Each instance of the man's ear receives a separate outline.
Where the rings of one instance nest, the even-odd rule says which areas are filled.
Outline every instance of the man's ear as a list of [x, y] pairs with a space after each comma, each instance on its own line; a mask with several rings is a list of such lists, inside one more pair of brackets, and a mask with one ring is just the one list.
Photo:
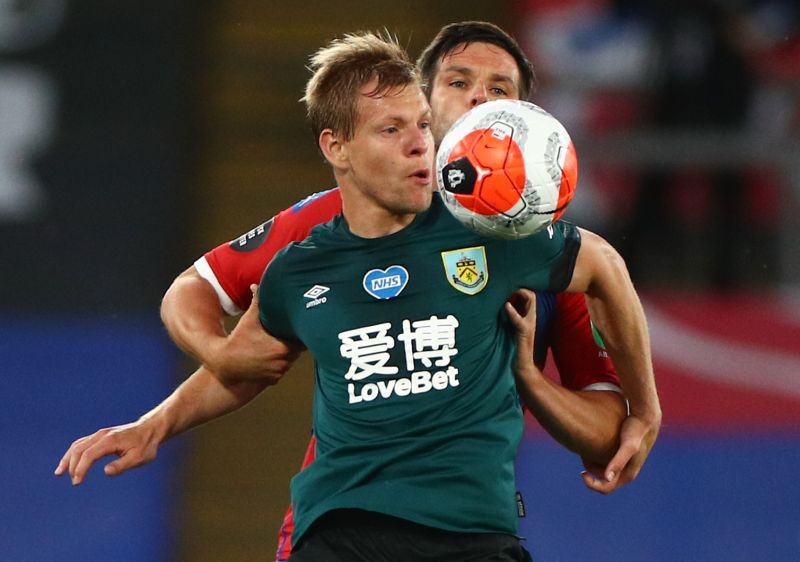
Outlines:
[[346, 145], [340, 141], [339, 137], [334, 133], [332, 129], [326, 128], [320, 134], [318, 142], [321, 152], [329, 163], [335, 168], [341, 168], [346, 166], [348, 161], [348, 154]]

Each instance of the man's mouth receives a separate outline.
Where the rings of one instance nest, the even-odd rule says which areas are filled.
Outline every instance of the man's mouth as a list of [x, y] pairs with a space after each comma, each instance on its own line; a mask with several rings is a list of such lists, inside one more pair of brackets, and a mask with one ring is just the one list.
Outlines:
[[431, 170], [428, 168], [421, 168], [414, 171], [409, 177], [415, 178], [421, 181], [428, 181], [431, 176]]

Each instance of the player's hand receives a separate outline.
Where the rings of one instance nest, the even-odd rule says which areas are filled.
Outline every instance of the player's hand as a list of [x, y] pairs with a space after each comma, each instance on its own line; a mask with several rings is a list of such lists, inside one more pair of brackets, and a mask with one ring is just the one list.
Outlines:
[[632, 481], [637, 477], [655, 442], [660, 426], [660, 418], [649, 423], [632, 413], [624, 420], [620, 430], [620, 444], [619, 448], [614, 456], [605, 467], [598, 465], [584, 462], [585, 471], [582, 475], [585, 485], [591, 490], [607, 495], [626, 484]]
[[262, 326], [259, 317], [259, 305], [256, 285], [252, 285], [253, 297], [252, 302], [228, 337], [224, 338], [223, 346], [215, 354], [215, 361], [206, 366], [223, 380], [235, 381], [242, 380], [256, 380], [273, 384], [277, 382], [296, 360], [303, 349], [299, 346], [289, 344], [270, 335]]
[[128, 470], [148, 463], [155, 459], [160, 442], [153, 424], [141, 420], [132, 423], [101, 429], [93, 434], [74, 441], [61, 459], [54, 473], [57, 477], [69, 472], [73, 486], [81, 484], [92, 465], [100, 459], [115, 454], [118, 458], [105, 466], [104, 471], [107, 476], [116, 476]]
[[533, 363], [533, 357], [536, 321], [536, 298], [535, 293], [527, 289], [518, 289], [505, 304], [506, 311], [516, 332], [515, 336], [517, 345], [514, 373], [519, 387], [525, 379], [542, 375], [540, 370]]

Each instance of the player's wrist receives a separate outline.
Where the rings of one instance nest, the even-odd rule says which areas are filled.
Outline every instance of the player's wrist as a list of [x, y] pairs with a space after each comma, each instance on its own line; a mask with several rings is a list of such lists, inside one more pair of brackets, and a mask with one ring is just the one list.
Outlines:
[[544, 376], [542, 372], [531, 359], [533, 352], [531, 351], [528, 353], [521, 353], [514, 366], [515, 375], [525, 378], [537, 384], [543, 382]]
[[656, 429], [660, 427], [662, 418], [662, 412], [659, 403], [651, 404], [638, 404], [631, 400], [629, 402], [629, 407], [630, 415], [634, 416], [647, 426]]
[[145, 433], [148, 442], [152, 443], [154, 442], [159, 445], [173, 434], [173, 429], [175, 425], [175, 421], [169, 419], [170, 411], [170, 407], [163, 407], [155, 409], [141, 417], [138, 421], [138, 425]]

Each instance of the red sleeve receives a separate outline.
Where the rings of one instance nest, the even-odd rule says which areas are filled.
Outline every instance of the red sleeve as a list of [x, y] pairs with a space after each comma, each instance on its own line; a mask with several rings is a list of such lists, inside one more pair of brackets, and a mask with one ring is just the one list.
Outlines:
[[619, 378], [611, 361], [601, 342], [596, 341], [593, 332], [585, 297], [582, 293], [557, 293], [556, 304], [552, 328], [551, 348], [554, 360], [560, 376], [562, 385], [573, 390], [579, 390], [598, 383], [610, 383], [619, 387]]
[[[327, 222], [341, 212], [341, 200], [338, 188], [315, 194], [284, 210], [258, 227], [230, 242], [222, 244], [205, 254], [195, 265], [199, 266], [204, 259], [216, 281], [209, 279], [218, 291], [222, 290], [240, 311], [245, 310], [250, 304], [252, 297], [250, 285], [259, 283], [265, 269], [277, 252], [292, 242], [303, 240], [314, 226]], [[201, 276], [206, 277], [208, 271], [201, 271]], [[224, 295], [220, 296], [224, 306]], [[230, 313], [237, 312], [230, 310], [225, 309]]]
[[[294, 530], [294, 523], [293, 508], [291, 502], [285, 513], [282, 525], [279, 531], [278, 538], [278, 545], [276, 555], [276, 562], [284, 562], [288, 560], [291, 553], [292, 545], [292, 537]], [[312, 433], [301, 467], [301, 471], [311, 464], [315, 460], [316, 441], [315, 437]]]

